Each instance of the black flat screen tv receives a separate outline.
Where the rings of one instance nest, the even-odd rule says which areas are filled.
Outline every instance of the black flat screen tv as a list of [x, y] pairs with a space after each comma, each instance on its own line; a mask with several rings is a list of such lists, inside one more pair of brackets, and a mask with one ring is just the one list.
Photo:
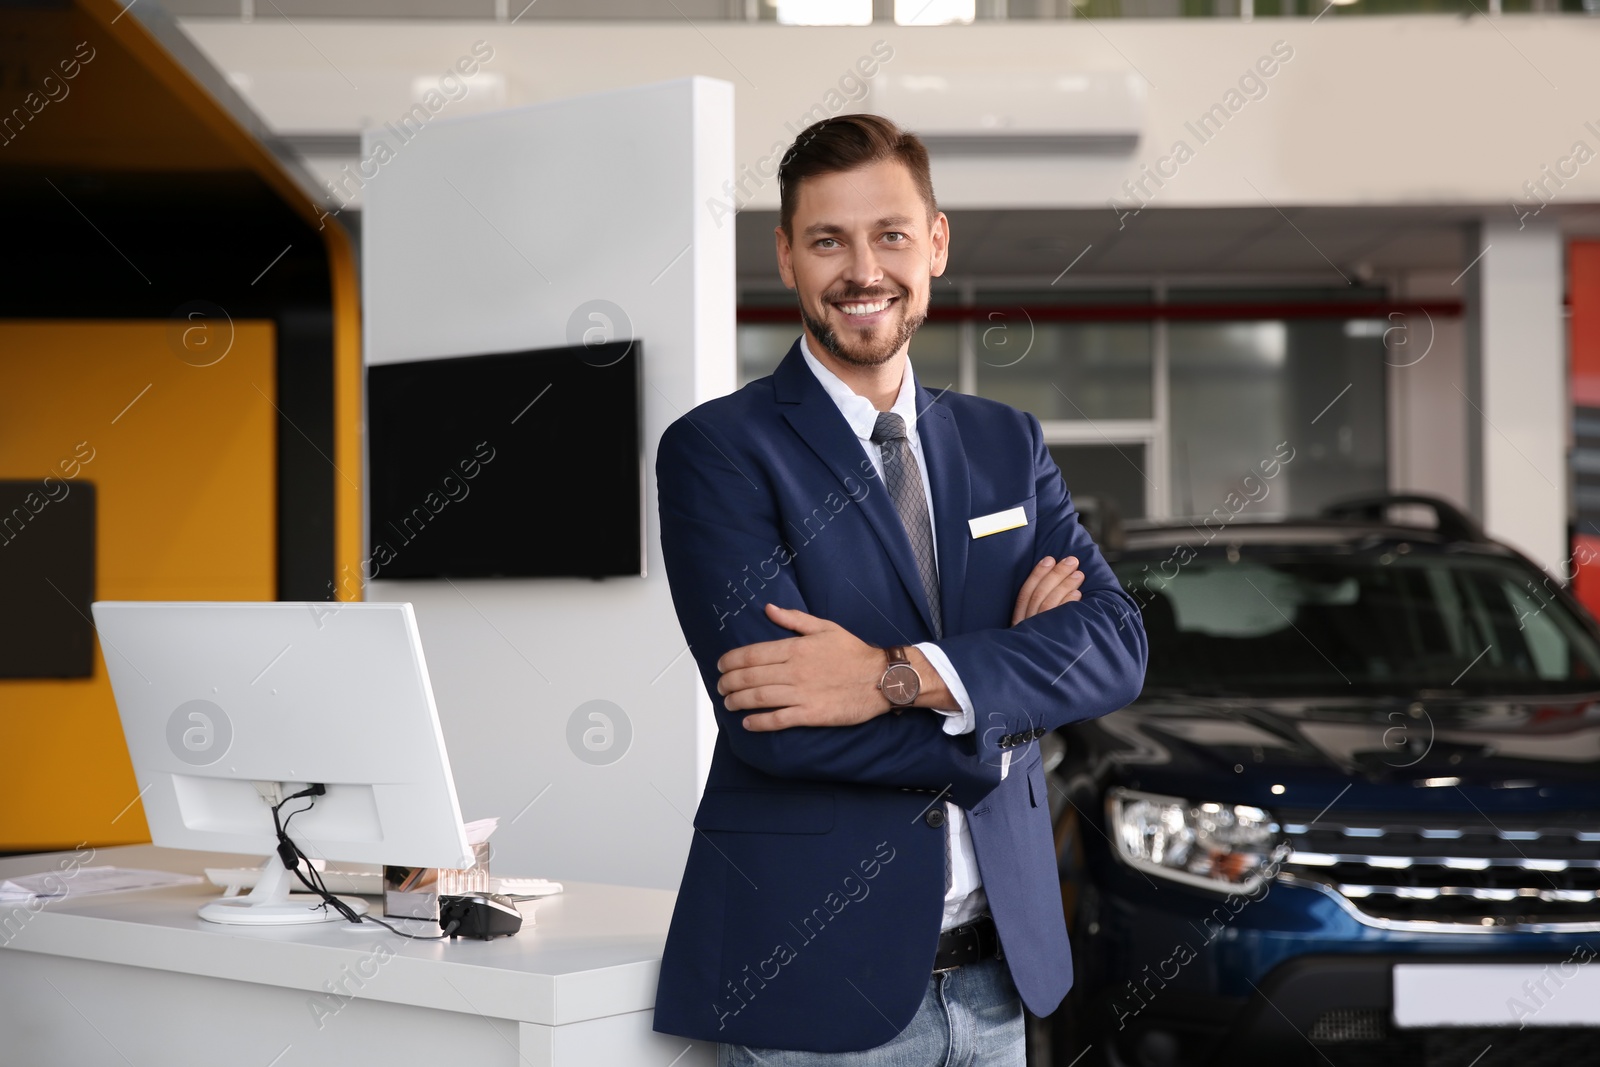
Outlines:
[[370, 558], [364, 568], [366, 578], [587, 577], [636, 576], [644, 574], [641, 341], [637, 340], [374, 365], [367, 372]]

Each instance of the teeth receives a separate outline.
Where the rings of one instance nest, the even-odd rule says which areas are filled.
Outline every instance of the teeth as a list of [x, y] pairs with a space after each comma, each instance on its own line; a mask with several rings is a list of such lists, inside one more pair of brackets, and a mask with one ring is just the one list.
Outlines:
[[863, 315], [875, 313], [889, 307], [890, 299], [884, 299], [877, 302], [868, 304], [859, 303], [853, 304], [842, 304], [838, 305], [845, 313], [853, 315]]

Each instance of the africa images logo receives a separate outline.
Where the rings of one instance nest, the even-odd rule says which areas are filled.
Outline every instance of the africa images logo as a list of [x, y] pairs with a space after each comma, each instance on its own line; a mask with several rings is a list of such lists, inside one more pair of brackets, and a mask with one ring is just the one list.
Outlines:
[[185, 702], [177, 707], [169, 718], [166, 731], [169, 748], [182, 761], [194, 766], [207, 766], [220, 760], [230, 748], [233, 733], [230, 719], [220, 706], [208, 700], [198, 699]]
[[594, 699], [579, 705], [569, 716], [566, 732], [569, 749], [581, 760], [589, 765], [604, 766], [620, 760], [627, 752], [631, 744], [632, 732], [631, 720], [620, 706], [608, 700]]

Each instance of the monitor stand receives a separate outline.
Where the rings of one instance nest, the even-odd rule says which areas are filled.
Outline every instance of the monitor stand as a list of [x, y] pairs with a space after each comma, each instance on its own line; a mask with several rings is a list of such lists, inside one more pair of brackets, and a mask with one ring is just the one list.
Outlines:
[[[298, 881], [275, 854], [263, 864], [261, 877], [250, 893], [244, 896], [221, 897], [199, 908], [199, 917], [211, 922], [236, 925], [291, 925], [346, 921], [345, 917], [310, 893], [290, 894], [290, 886]], [[359, 915], [367, 913], [368, 904], [357, 897], [337, 897]]]

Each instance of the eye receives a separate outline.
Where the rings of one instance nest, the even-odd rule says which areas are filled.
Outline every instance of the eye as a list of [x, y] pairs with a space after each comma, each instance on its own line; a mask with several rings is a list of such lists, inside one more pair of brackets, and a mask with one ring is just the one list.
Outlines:
[[892, 237], [897, 237], [902, 240], [894, 243], [903, 243], [909, 240], [909, 236], [902, 232], [896, 231], [885, 234], [885, 238]]
[[827, 242], [832, 242], [837, 243], [835, 238], [825, 237], [815, 242], [815, 247], [822, 247]]

